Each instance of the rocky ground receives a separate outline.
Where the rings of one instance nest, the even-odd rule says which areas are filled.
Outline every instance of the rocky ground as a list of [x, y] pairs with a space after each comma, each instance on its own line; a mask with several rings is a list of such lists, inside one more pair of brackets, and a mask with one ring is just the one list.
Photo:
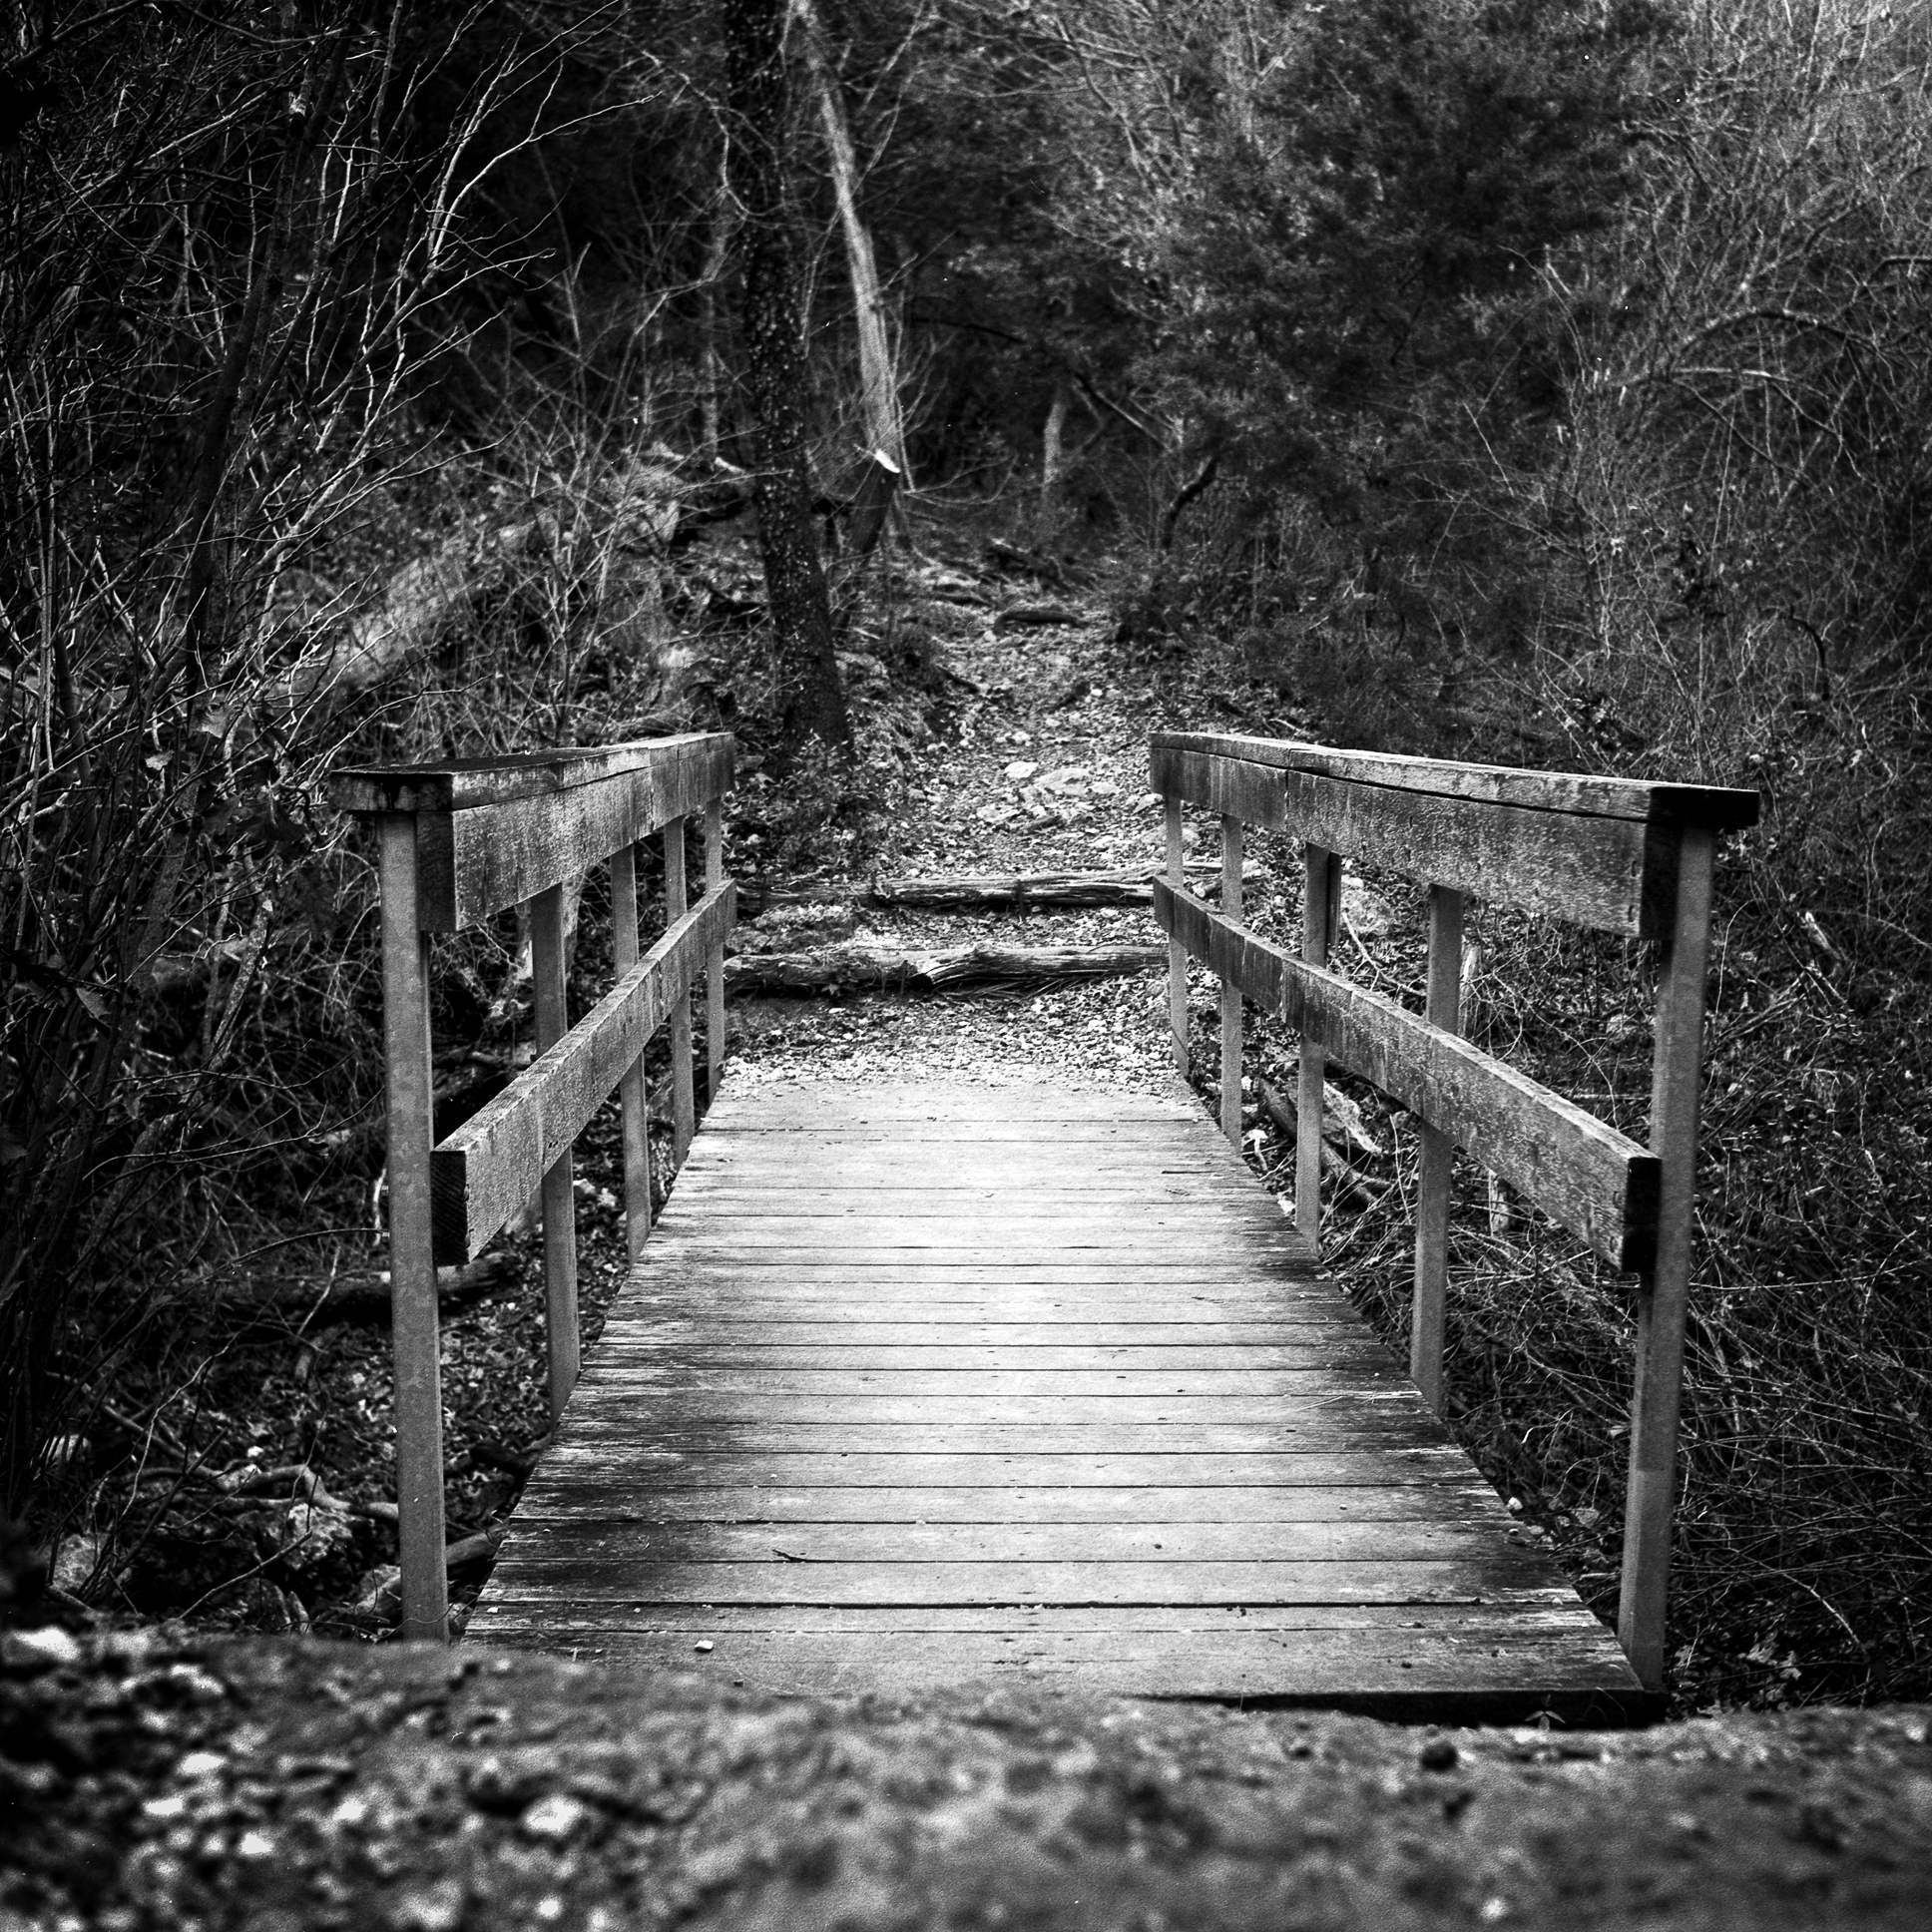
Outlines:
[[[699, 1676], [636, 1681], [546, 1660], [137, 1626], [139, 1571], [90, 1571], [86, 1544], [70, 1549], [62, 1580], [114, 1613], [37, 1630], [26, 1612], [0, 1644], [0, 1927], [380, 1926], [422, 1932], [488, 1925], [1238, 1927], [1923, 1925], [1932, 1888], [1932, 1747], [1923, 1708], [1713, 1716], [1637, 1733], [1417, 1732], [1353, 1717], [960, 1692], [925, 1702], [777, 1702], [720, 1689]], [[934, 729], [909, 731], [849, 883], [873, 876], [1119, 867], [1161, 856], [1162, 815], [1147, 791], [1147, 734], [1171, 719], [1296, 733], [1302, 721], [1219, 696], [1199, 664], [1179, 695], [1160, 664], [1113, 651], [1100, 613], [1076, 608], [1061, 625], [1001, 620], [1025, 592], [976, 579], [977, 604], [927, 606], [948, 691]], [[196, 1425], [151, 1438], [155, 1466], [209, 1474], [207, 1590], [174, 1606], [259, 1627], [379, 1636], [387, 1626], [386, 1361], [379, 1328], [349, 1325], [231, 1347], [203, 1383]], [[743, 1001], [732, 1011], [732, 1079], [918, 1077], [1167, 1085], [1172, 1076], [1160, 974], [991, 995]], [[539, 1296], [530, 1268], [448, 1322], [452, 1534], [470, 1536], [466, 1598], [542, 1428]], [[849, 903], [775, 906], [746, 924], [747, 948], [797, 948], [853, 937], [935, 948], [985, 936], [1047, 944], [1155, 936], [1143, 909], [935, 915]], [[1414, 907], [1353, 884], [1345, 936], [1357, 969], [1398, 982], [1417, 967]], [[613, 1149], [593, 1137], [580, 1182], [590, 1327], [619, 1276]], [[1252, 906], [1286, 917], [1291, 859], [1260, 850]], [[1277, 1173], [1287, 1148], [1250, 1099], [1250, 1154]], [[235, 1578], [234, 1532], [245, 1519], [263, 1552]]]
[[265, 1639], [210, 1641], [173, 1628], [77, 1641], [57, 1631], [0, 1638], [0, 1931], [337, 1927], [453, 1932], [465, 1927], [999, 1928], [1235, 1928], [1923, 1926], [1932, 1884], [1932, 1731], [1925, 1708], [1704, 1719], [1626, 1734], [1506, 1729], [1416, 1732], [1359, 1718], [961, 1691], [928, 1701], [771, 1701], [681, 1675], [644, 1681], [539, 1658]]

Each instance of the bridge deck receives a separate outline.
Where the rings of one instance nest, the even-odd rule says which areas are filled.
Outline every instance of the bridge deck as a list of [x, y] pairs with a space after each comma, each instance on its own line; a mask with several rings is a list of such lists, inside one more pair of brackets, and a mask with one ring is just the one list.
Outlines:
[[916, 1691], [976, 1680], [1138, 1694], [1319, 1703], [1414, 1716], [1615, 1718], [1652, 1709], [1619, 1649], [1502, 1506], [1198, 1106], [1089, 1090], [813, 1084], [726, 1088], [710, 1113], [642, 1264], [613, 1308], [553, 1449], [532, 1478], [470, 1632], [484, 1642], [716, 1673], [724, 1683], [791, 1692]]

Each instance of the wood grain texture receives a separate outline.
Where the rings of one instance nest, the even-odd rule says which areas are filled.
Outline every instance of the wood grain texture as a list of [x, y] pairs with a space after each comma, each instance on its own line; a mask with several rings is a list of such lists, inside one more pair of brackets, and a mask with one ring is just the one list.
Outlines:
[[1241, 760], [1280, 769], [1300, 770], [1340, 780], [1461, 797], [1473, 801], [1652, 822], [1699, 825], [1716, 832], [1744, 828], [1757, 823], [1760, 799], [1755, 791], [1527, 769], [1412, 757], [1227, 733], [1157, 732], [1153, 747]]
[[[724, 1656], [734, 1677], [803, 1691], [930, 1687], [1024, 1671], [1067, 1688], [1423, 1709], [1637, 1709], [1643, 1695], [1612, 1642], [1468, 1463], [1333, 1285], [1313, 1278], [1310, 1251], [1195, 1105], [1083, 1090], [943, 1089], [725, 1085], [591, 1359], [555, 1444], [535, 1472], [470, 1628], [472, 1640], [663, 1666]], [[1112, 1197], [1068, 1192], [1070, 1174]]]
[[1600, 1120], [1458, 1037], [1331, 972], [1301, 962], [1219, 918], [1205, 902], [1157, 883], [1156, 918], [1194, 951], [1358, 1076], [1368, 1080], [1483, 1161], [1616, 1267], [1634, 1271], [1648, 1266], [1656, 1237], [1660, 1169], [1658, 1159]]
[[331, 776], [328, 799], [338, 809], [353, 812], [448, 812], [547, 796], [590, 783], [678, 766], [723, 772], [728, 785], [733, 740], [728, 733], [685, 733], [594, 747], [574, 747], [394, 766], [345, 768]]
[[432, 1158], [438, 1257], [451, 1263], [471, 1259], [518, 1208], [643, 1052], [734, 916], [734, 890], [728, 882], [720, 893], [709, 895], [675, 924], [571, 1031], [434, 1151]]
[[1420, 880], [1446, 884], [1486, 899], [1628, 936], [1660, 932], [1674, 894], [1680, 825], [1548, 810], [1442, 793], [1362, 783], [1194, 751], [1157, 747], [1152, 756], [1153, 784], [1160, 791], [1341, 854], [1382, 865]]
[[734, 741], [726, 734], [698, 734], [579, 754], [538, 754], [531, 759], [340, 773], [330, 794], [345, 810], [368, 811], [368, 799], [411, 800], [382, 809], [411, 809], [417, 819], [421, 860], [421, 920], [425, 931], [457, 931], [605, 862], [611, 853], [680, 817], [700, 812], [730, 787]]

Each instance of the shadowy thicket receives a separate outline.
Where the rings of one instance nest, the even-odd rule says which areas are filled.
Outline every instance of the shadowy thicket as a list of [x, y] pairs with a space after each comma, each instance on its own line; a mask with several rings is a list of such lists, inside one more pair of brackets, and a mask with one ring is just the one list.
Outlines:
[[[164, 11], [107, 7], [17, 24], [0, 131], [0, 809], [5, 960], [0, 986], [0, 1508], [103, 1533], [102, 1577], [150, 1527], [128, 1485], [240, 1457], [245, 1418], [215, 1413], [212, 1374], [234, 1342], [237, 1288], [370, 1273], [380, 1258], [379, 995], [369, 869], [322, 792], [341, 762], [584, 743], [724, 722], [745, 727], [750, 785], [779, 708], [741, 548], [668, 558], [745, 520], [744, 415], [734, 399], [732, 214], [720, 186], [722, 64], [702, 7], [667, 7], [620, 33], [608, 10], [560, 8], [545, 20], [451, 7], [311, 11], [239, 5]], [[438, 953], [438, 1104], [453, 1118], [503, 1076], [529, 1015], [521, 937], [511, 920]], [[747, 842], [783, 853], [791, 833], [782, 801]]]

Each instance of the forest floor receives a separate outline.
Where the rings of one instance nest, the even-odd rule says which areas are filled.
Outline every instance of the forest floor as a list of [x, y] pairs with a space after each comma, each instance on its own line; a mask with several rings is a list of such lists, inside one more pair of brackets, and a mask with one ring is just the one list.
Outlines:
[[[640, 1681], [544, 1659], [212, 1633], [206, 1625], [372, 1637], [386, 1628], [387, 1363], [380, 1328], [346, 1326], [236, 1345], [202, 1385], [200, 1453], [228, 1470], [229, 1531], [257, 1470], [306, 1469], [317, 1483], [287, 1501], [256, 1485], [274, 1560], [224, 1578], [234, 1546], [209, 1544], [207, 1590], [151, 1609], [191, 1610], [204, 1628], [97, 1618], [93, 1628], [0, 1636], [1, 1932], [17, 1927], [359, 1926], [450, 1932], [464, 1924], [1094, 1927], [1921, 1924], [1932, 1877], [1932, 1748], [1923, 1707], [1716, 1715], [1628, 1734], [1527, 1729], [1425, 1732], [1349, 1717], [980, 1691], [908, 1701], [782, 1701], [724, 1689], [695, 1674]], [[927, 604], [950, 695], [932, 736], [914, 734], [857, 860], [863, 877], [1117, 868], [1160, 858], [1163, 818], [1146, 785], [1149, 731], [1173, 721], [1297, 733], [1304, 721], [1214, 689], [1211, 669], [1182, 673], [1111, 647], [1098, 612], [1067, 628], [1003, 624], [997, 586], [982, 608]], [[989, 995], [742, 1000], [731, 1010], [731, 1080], [917, 1078], [1171, 1085], [1164, 981], [1154, 972]], [[518, 1461], [543, 1440], [540, 1289], [525, 1241], [519, 1279], [448, 1321], [452, 1534], [486, 1535], [515, 1502]], [[933, 948], [979, 939], [1058, 944], [1155, 937], [1144, 908], [939, 915], [848, 903], [774, 906], [744, 925], [745, 949], [792, 950], [856, 937]], [[621, 1278], [612, 1136], [588, 1145], [580, 1179], [588, 1329]], [[1376, 972], [1413, 976], [1415, 909], [1351, 880], [1345, 942]], [[1290, 887], [1258, 852], [1251, 909], [1285, 917]], [[1279, 1187], [1288, 1145], [1263, 1119], [1248, 1152]], [[1370, 1108], [1359, 1124], [1371, 1144], [1396, 1128]], [[139, 1609], [139, 1575], [128, 1571], [118, 1602]]]
[[441, 1932], [467, 1927], [996, 1928], [1153, 1932], [1166, 1928], [1698, 1927], [1922, 1926], [1932, 1870], [1932, 1714], [1922, 1708], [1723, 1716], [1623, 1733], [1504, 1728], [1426, 1732], [1356, 1717], [962, 1690], [920, 1699], [774, 1700], [683, 1673], [633, 1680], [607, 1666], [475, 1651], [199, 1636], [176, 1627], [75, 1640], [59, 1632], [0, 1635], [0, 1932], [345, 1927]]

